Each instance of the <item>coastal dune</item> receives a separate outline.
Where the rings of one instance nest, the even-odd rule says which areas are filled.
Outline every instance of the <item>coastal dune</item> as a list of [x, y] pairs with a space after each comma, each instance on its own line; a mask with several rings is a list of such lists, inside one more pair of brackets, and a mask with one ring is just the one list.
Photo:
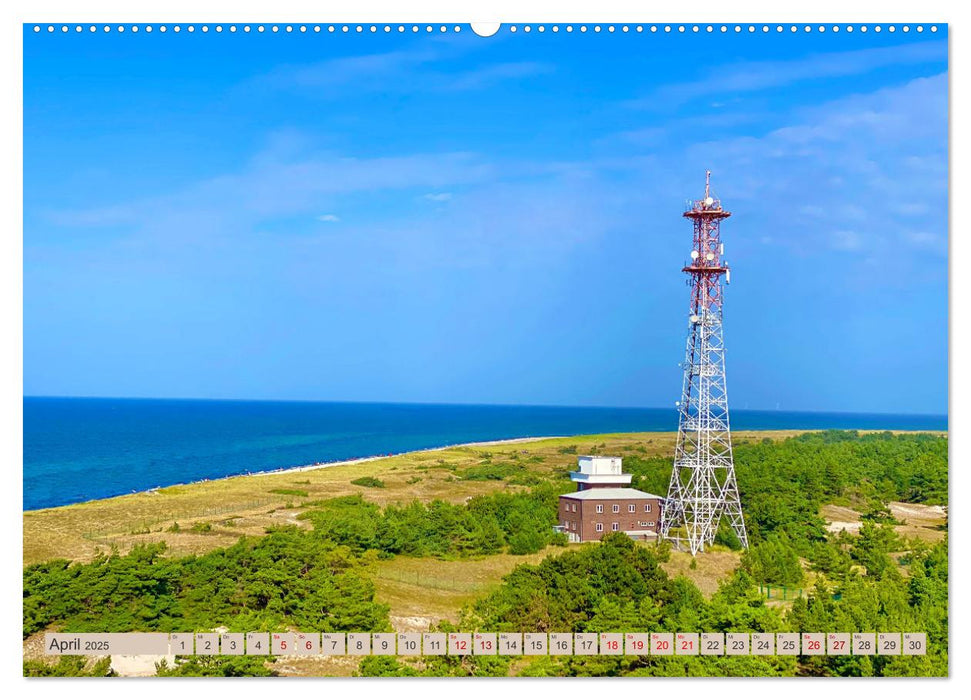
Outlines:
[[[81, 562], [112, 551], [126, 552], [136, 544], [165, 542], [171, 555], [199, 553], [234, 544], [241, 535], [263, 535], [268, 527], [284, 525], [308, 526], [296, 516], [309, 504], [327, 498], [357, 494], [379, 504], [440, 500], [456, 503], [500, 489], [526, 488], [502, 481], [462, 479], [462, 470], [490, 461], [519, 459], [525, 470], [547, 476], [573, 469], [577, 454], [594, 453], [644, 457], [673, 455], [676, 432], [589, 435], [551, 438], [528, 438], [459, 445], [381, 457], [372, 457], [165, 487], [118, 497], [23, 513], [23, 565], [58, 558]], [[782, 439], [805, 432], [797, 430], [738, 431], [734, 440]], [[353, 484], [364, 476], [380, 480], [381, 486]]]

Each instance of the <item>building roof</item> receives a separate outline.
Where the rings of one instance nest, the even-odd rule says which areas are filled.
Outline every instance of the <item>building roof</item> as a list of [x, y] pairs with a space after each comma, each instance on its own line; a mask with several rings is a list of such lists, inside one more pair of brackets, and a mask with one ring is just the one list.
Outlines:
[[659, 496], [631, 488], [593, 488], [561, 495], [563, 497], [584, 500], [641, 499], [662, 499]]

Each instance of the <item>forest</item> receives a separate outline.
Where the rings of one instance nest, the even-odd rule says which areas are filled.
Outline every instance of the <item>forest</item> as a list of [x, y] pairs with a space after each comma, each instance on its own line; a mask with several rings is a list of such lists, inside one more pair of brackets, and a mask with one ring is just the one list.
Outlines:
[[[462, 612], [462, 631], [927, 631], [928, 655], [921, 657], [547, 657], [527, 662], [505, 658], [364, 658], [357, 673], [364, 675], [820, 675], [947, 675], [948, 595], [947, 538], [934, 544], [899, 537], [886, 504], [893, 501], [947, 506], [947, 438], [930, 435], [826, 431], [778, 441], [766, 440], [736, 444], [736, 467], [751, 547], [741, 555], [740, 565], [708, 599], [685, 576], [670, 577], [660, 566], [669, 556], [668, 546], [636, 544], [621, 534], [607, 536], [601, 544], [569, 546], [555, 533], [557, 495], [572, 489], [565, 471], [526, 481], [511, 461], [468, 476], [496, 480], [498, 491], [457, 504], [435, 501], [378, 506], [359, 495], [309, 503], [300, 515], [312, 528], [274, 527], [261, 537], [243, 537], [233, 546], [190, 557], [168, 557], [163, 544], [137, 547], [127, 554], [106, 554], [87, 564], [53, 560], [23, 569], [23, 636], [43, 631], [202, 631], [224, 626], [231, 631], [391, 631], [388, 607], [377, 600], [367, 563], [393, 557], [453, 558], [532, 554], [552, 545], [563, 546], [537, 565], [522, 564]], [[270, 672], [262, 659], [218, 657], [188, 660], [159, 670], [160, 675], [264, 675]], [[669, 458], [624, 455], [624, 470], [634, 474], [634, 487], [663, 495], [671, 470]], [[826, 504], [848, 504], [865, 514], [858, 535], [828, 533], [819, 509]], [[25, 675], [82, 675], [109, 671], [64, 659], [55, 665], [25, 660]], [[767, 604], [758, 585], [807, 585], [807, 595], [785, 606]], [[740, 545], [729, 532], [721, 531], [717, 545], [727, 551]]]

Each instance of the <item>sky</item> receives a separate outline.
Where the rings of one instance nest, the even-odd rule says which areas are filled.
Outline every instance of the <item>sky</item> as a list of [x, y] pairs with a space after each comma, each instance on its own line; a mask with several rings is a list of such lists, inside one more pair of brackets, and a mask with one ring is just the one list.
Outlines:
[[36, 33], [24, 28], [24, 393], [28, 395], [264, 399], [668, 407], [679, 399], [689, 300], [683, 267], [691, 248], [691, 225], [681, 215], [686, 199], [702, 197], [707, 168], [716, 194], [733, 214], [721, 227], [731, 273], [724, 311], [728, 391], [733, 408], [946, 414], [948, 402], [948, 88], [946, 28], [935, 33], [679, 34], [507, 31], [485, 39], [470, 32], [371, 33]]

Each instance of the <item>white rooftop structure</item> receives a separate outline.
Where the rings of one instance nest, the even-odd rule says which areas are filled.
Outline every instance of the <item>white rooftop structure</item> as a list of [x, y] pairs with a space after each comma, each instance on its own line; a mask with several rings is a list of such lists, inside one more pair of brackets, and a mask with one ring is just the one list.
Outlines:
[[585, 455], [578, 458], [578, 469], [570, 474], [572, 480], [577, 483], [581, 491], [589, 488], [614, 486], [618, 487], [627, 486], [631, 483], [632, 475], [622, 473], [622, 459], [618, 457]]
[[564, 498], [584, 500], [635, 499], [661, 499], [662, 497], [635, 489], [631, 488], [613, 488], [607, 487], [601, 488], [589, 489], [563, 495]]

